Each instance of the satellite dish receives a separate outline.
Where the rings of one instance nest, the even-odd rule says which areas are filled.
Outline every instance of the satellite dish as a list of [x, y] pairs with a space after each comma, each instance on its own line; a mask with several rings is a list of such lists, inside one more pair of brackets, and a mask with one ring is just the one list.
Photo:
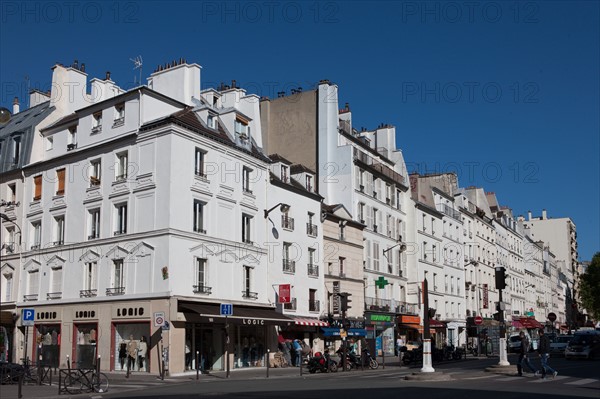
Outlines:
[[274, 226], [272, 229], [272, 233], [275, 239], [278, 239], [279, 238], [279, 234], [276, 228]]

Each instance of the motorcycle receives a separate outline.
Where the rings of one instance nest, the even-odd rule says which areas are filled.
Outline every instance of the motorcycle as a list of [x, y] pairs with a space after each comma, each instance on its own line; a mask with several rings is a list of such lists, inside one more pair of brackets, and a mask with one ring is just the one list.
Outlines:
[[319, 371], [322, 373], [333, 372], [337, 372], [337, 364], [331, 360], [327, 351], [325, 353], [317, 352], [310, 358], [307, 365], [309, 373], [313, 374]]
[[[349, 371], [354, 368], [356, 368], [356, 369], [361, 367], [360, 359], [357, 358], [352, 352], [348, 351], [346, 353], [345, 371]], [[338, 368], [342, 368], [344, 367], [343, 356], [343, 348], [341, 347], [335, 352], [340, 356], [340, 360], [338, 363]]]
[[423, 354], [422, 347], [419, 347], [405, 352], [403, 356], [403, 362], [405, 365], [409, 365], [411, 363], [417, 363], [422, 360]]
[[372, 369], [377, 369], [379, 365], [376, 359], [372, 357], [368, 348], [363, 348], [362, 353], [363, 351], [363, 365], [367, 366]]

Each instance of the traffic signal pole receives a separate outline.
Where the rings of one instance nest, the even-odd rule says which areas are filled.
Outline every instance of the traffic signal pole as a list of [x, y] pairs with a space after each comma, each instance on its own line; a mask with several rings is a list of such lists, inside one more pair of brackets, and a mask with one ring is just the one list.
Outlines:
[[503, 366], [509, 366], [510, 364], [508, 361], [507, 354], [506, 329], [504, 315], [502, 289], [499, 289], [499, 308], [498, 312], [499, 312], [500, 325], [499, 348], [499, 361], [498, 365]]

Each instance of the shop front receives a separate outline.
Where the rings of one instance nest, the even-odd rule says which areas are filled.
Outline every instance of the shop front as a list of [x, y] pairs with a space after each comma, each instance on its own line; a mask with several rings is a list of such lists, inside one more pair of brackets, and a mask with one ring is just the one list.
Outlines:
[[269, 348], [271, 352], [277, 351], [277, 340], [278, 328], [286, 329], [295, 324], [293, 320], [277, 312], [272, 308], [251, 307], [240, 305], [233, 305], [233, 315], [227, 317], [220, 315], [220, 308], [218, 304], [178, 302], [178, 310], [185, 317], [185, 339], [180, 348], [185, 353], [183, 367], [177, 366], [177, 370], [194, 369], [199, 368], [203, 370], [225, 370], [227, 366], [227, 354], [229, 354], [229, 368], [264, 367], [265, 354]]
[[150, 347], [149, 347], [151, 328], [151, 313], [148, 305], [142, 304], [131, 304], [127, 305], [115, 304], [112, 310], [111, 337], [111, 370], [118, 371], [123, 371], [127, 370], [137, 372], [148, 372], [150, 369]]
[[14, 334], [15, 330], [16, 310], [2, 310], [0, 313], [0, 361], [7, 362], [15, 362], [14, 345]]
[[421, 325], [421, 320], [419, 316], [411, 315], [399, 315], [397, 318], [397, 329], [398, 333], [404, 340], [405, 344], [411, 348], [411, 349], [416, 346], [418, 347], [422, 339], [422, 333], [423, 329]]
[[395, 356], [395, 314], [381, 313], [365, 312], [365, 326], [367, 334], [367, 341], [374, 341], [376, 354], [380, 356], [385, 352], [386, 356]]
[[[35, 313], [35, 320], [33, 328], [31, 344], [31, 359], [40, 366], [58, 368], [60, 364], [61, 360], [62, 328], [62, 309], [58, 308], [43, 308]], [[24, 327], [27, 332], [29, 327]]]

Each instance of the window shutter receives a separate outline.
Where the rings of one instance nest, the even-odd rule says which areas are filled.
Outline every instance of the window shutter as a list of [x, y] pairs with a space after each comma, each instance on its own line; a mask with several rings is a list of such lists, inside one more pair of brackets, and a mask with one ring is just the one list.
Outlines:
[[59, 169], [61, 170], [57, 170], [57, 176], [58, 184], [57, 195], [59, 195], [64, 194], [65, 188], [65, 169]]
[[42, 175], [40, 175], [34, 177], [34, 200], [41, 199], [42, 189]]
[[62, 278], [62, 268], [58, 268], [53, 270], [52, 283], [52, 292], [61, 292]]
[[30, 272], [29, 275], [29, 288], [28, 292], [30, 295], [37, 294], [38, 294], [39, 290], [39, 271], [35, 270], [37, 271]]

